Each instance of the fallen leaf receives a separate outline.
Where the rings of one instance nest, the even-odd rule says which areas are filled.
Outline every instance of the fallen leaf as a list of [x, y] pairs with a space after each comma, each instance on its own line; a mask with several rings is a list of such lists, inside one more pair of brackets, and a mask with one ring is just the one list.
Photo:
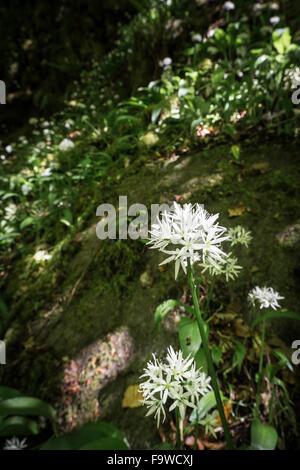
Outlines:
[[214, 450], [221, 450], [225, 448], [227, 444], [225, 443], [227, 442], [219, 442], [217, 443], [206, 441], [206, 439], [203, 443], [207, 449]]
[[200, 438], [197, 439], [197, 444], [198, 450], [205, 450], [204, 444], [202, 442]]
[[[229, 419], [228, 419], [231, 413], [231, 400], [227, 400], [229, 401], [227, 403], [222, 405], [223, 407], [224, 413], [227, 421], [229, 421]], [[217, 419], [219, 424], [222, 425], [222, 422], [220, 416], [218, 416]]]
[[246, 209], [246, 207], [242, 204], [240, 204], [231, 209], [228, 209], [229, 217], [231, 217], [242, 216], [244, 213]]
[[250, 175], [263, 174], [269, 171], [270, 171], [270, 166], [268, 162], [259, 162], [252, 164], [251, 167], [243, 169], [241, 172], [242, 175]]
[[139, 390], [139, 385], [130, 385], [126, 390], [123, 398], [122, 405], [123, 408], [132, 408], [141, 407], [142, 405], [141, 400], [143, 399], [143, 395], [142, 394]]
[[248, 327], [243, 324], [239, 321], [235, 321], [233, 325], [234, 327], [234, 331], [236, 335], [243, 338], [249, 336], [249, 331]]

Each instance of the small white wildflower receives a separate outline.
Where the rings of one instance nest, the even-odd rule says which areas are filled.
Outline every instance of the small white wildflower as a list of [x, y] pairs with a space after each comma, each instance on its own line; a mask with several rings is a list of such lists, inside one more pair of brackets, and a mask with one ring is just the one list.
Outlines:
[[8, 217], [11, 217], [15, 215], [17, 211], [17, 206], [14, 204], [13, 203], [9, 204], [9, 205], [5, 207], [5, 211]]
[[223, 6], [225, 10], [230, 11], [235, 9], [235, 5], [234, 3], [230, 1], [226, 1]]
[[25, 183], [23, 185], [22, 183], [21, 190], [23, 194], [24, 195], [26, 196], [31, 190], [32, 192], [32, 187], [29, 185]]
[[195, 42], [200, 42], [202, 41], [202, 37], [201, 34], [194, 34], [192, 37], [192, 41]]
[[58, 147], [60, 151], [64, 152], [74, 147], [74, 143], [69, 139], [63, 139], [60, 143]]
[[253, 10], [256, 12], [262, 11], [260, 10], [263, 8], [261, 4], [260, 3], [256, 3], [253, 5]]
[[243, 268], [236, 263], [238, 262], [237, 258], [230, 256], [233, 255], [229, 252], [228, 257], [223, 265], [223, 273], [225, 276], [227, 283], [230, 279], [232, 280], [239, 275], [239, 271]]
[[66, 121], [64, 125], [65, 127], [65, 128], [69, 129], [74, 125], [74, 121], [71, 119], [70, 119]]
[[183, 358], [182, 351], [176, 353], [170, 345], [165, 363], [159, 361], [153, 353], [153, 361], [149, 361], [141, 377], [146, 379], [140, 386], [140, 390], [143, 396], [142, 403], [149, 409], [147, 416], [153, 414], [157, 421], [157, 426], [159, 426], [161, 416], [166, 417], [165, 407], [170, 401], [169, 412], [178, 407], [181, 419], [184, 419], [185, 413], [187, 407], [195, 408], [196, 404], [200, 397], [208, 393], [211, 388], [210, 383], [210, 378], [201, 370], [197, 369], [193, 358]]
[[275, 25], [279, 23], [280, 21], [280, 17], [276, 16], [274, 16], [269, 19], [269, 20], [272, 25]]
[[218, 276], [224, 274], [227, 282], [231, 279], [232, 280], [239, 275], [239, 271], [243, 268], [236, 263], [238, 262], [237, 258], [233, 257], [231, 252], [229, 252], [226, 259], [221, 262], [218, 267], [213, 266], [212, 264], [208, 262], [200, 265], [202, 268], [203, 272], [208, 271], [211, 276]]
[[22, 450], [26, 448], [27, 446], [26, 442], [26, 438], [25, 438], [21, 440], [20, 439], [16, 437], [11, 437], [13, 438], [9, 439], [6, 440], [4, 445], [3, 450]]
[[153, 224], [151, 232], [151, 237], [148, 244], [152, 244], [151, 248], [155, 248], [170, 256], [161, 263], [162, 265], [175, 260], [175, 278], [177, 278], [180, 265], [186, 274], [187, 259], [192, 264], [202, 258], [203, 264], [207, 260], [218, 269], [218, 263], [222, 263], [224, 259], [227, 255], [219, 248], [222, 242], [229, 238], [222, 236], [226, 229], [218, 225], [217, 220], [218, 214], [211, 216], [200, 204], [186, 204], [182, 207], [174, 201], [173, 206], [173, 210], [165, 211], [157, 224]]
[[51, 167], [50, 169], [49, 167], [45, 169], [41, 174], [41, 176], [46, 177], [51, 175], [52, 173]]
[[5, 149], [7, 153], [11, 153], [12, 151], [12, 146], [11, 145], [7, 145], [5, 148]]
[[34, 256], [34, 258], [37, 263], [45, 261], [49, 261], [47, 260], [51, 259], [51, 255], [45, 250], [38, 250]]
[[252, 239], [251, 232], [246, 230], [245, 228], [239, 225], [237, 226], [228, 230], [229, 240], [231, 244], [231, 246], [233, 246], [239, 243], [244, 245], [248, 248], [248, 242], [249, 244]]
[[271, 287], [265, 287], [261, 288], [257, 286], [255, 288], [250, 291], [248, 295], [248, 299], [252, 305], [255, 305], [256, 300], [260, 305], [260, 309], [270, 307], [276, 310], [282, 307], [278, 304], [278, 300], [283, 299], [285, 298], [281, 296], [280, 296], [278, 292], [274, 291], [275, 290]]
[[161, 67], [166, 68], [171, 66], [172, 64], [172, 59], [169, 57], [164, 58], [160, 63], [159, 63]]

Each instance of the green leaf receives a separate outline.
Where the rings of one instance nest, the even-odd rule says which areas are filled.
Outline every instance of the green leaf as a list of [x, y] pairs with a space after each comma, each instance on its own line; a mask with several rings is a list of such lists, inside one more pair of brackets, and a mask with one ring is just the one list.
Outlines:
[[275, 30], [272, 34], [273, 45], [276, 50], [279, 54], [284, 54], [287, 50], [291, 44], [291, 37], [289, 28], [286, 28], [284, 32], [280, 35], [279, 35], [277, 30]]
[[222, 356], [222, 350], [223, 352], [222, 346], [216, 347], [217, 346], [213, 347], [211, 351], [212, 355], [212, 358], [217, 367], [218, 367]]
[[263, 320], [286, 318], [297, 320], [300, 320], [300, 315], [294, 312], [290, 312], [285, 310], [280, 310], [282, 311], [271, 311], [264, 314], [260, 316], [252, 323], [252, 327], [253, 327]]
[[240, 155], [240, 147], [236, 145], [234, 145], [231, 147], [231, 151], [235, 159], [238, 160]]
[[156, 450], [175, 450], [175, 449], [170, 443], [166, 442], [162, 442], [162, 443], [156, 445], [151, 449]]
[[173, 299], [169, 299], [160, 304], [156, 309], [154, 316], [154, 320], [159, 332], [161, 327], [161, 323], [166, 314], [175, 307], [180, 305], [182, 304], [178, 301]]
[[79, 446], [79, 450], [129, 450], [129, 448], [124, 439], [123, 440], [107, 437], [108, 438], [104, 438], [97, 440], [92, 441], [80, 447]]
[[292, 365], [286, 355], [280, 350], [275, 349], [277, 350], [272, 351], [272, 353], [275, 357], [279, 359], [280, 363], [281, 366], [285, 366], [289, 368], [292, 372], [294, 370]]
[[230, 124], [224, 124], [222, 130], [223, 128], [223, 131], [231, 137], [234, 138], [235, 132], [234, 127]]
[[274, 450], [277, 444], [278, 436], [277, 432], [275, 428], [267, 424], [262, 423], [258, 420], [252, 421], [251, 430], [251, 446], [256, 450]]
[[16, 389], [4, 386], [0, 386], [0, 401], [4, 400], [21, 396], [21, 392]]
[[[127, 448], [128, 450], [128, 446], [125, 441], [122, 433], [112, 424], [99, 421], [95, 423], [88, 423], [85, 425], [78, 431], [74, 433], [67, 434], [58, 438], [49, 440], [41, 446], [40, 450], [60, 450], [81, 449], [85, 446], [93, 445], [95, 446], [108, 445], [115, 445], [115, 442], [109, 444], [109, 441], [116, 441]], [[101, 444], [101, 441], [105, 440], [107, 441]], [[111, 450], [111, 447], [107, 447], [107, 450]]]
[[156, 122], [162, 110], [161, 106], [159, 107], [158, 107], [154, 109], [153, 110], [151, 116], [151, 122], [154, 123]]
[[27, 226], [35, 224], [35, 219], [31, 217], [26, 217], [20, 224], [20, 229], [22, 230], [26, 228]]
[[242, 344], [238, 341], [234, 339], [232, 339], [235, 345], [235, 351], [233, 359], [233, 368], [236, 367], [237, 367], [239, 372], [240, 372], [243, 361], [245, 357], [246, 351], [246, 349], [243, 344]]
[[201, 346], [196, 354], [195, 353], [194, 359], [196, 363], [197, 368], [202, 368], [205, 373], [207, 374], [208, 372], [208, 365], [205, 353], [203, 348]]
[[179, 340], [181, 348], [185, 357], [189, 355], [195, 356], [200, 347], [202, 342], [198, 326], [197, 321], [191, 319], [185, 316], [180, 320], [179, 327]]
[[5, 419], [1, 422], [0, 427], [0, 436], [2, 437], [19, 436], [34, 435], [38, 434], [39, 430], [38, 425], [34, 420], [21, 416], [13, 416]]
[[54, 423], [56, 419], [56, 412], [53, 407], [41, 400], [36, 398], [30, 397], [21, 396], [21, 397], [10, 398], [0, 402], [0, 416], [6, 417], [12, 415], [32, 415], [43, 416], [49, 418]]
[[[209, 393], [202, 397], [199, 401], [197, 405], [197, 408], [194, 409], [190, 416], [190, 422], [195, 423], [199, 422], [199, 420], [203, 419], [206, 415], [212, 408], [216, 406], [216, 401], [215, 396], [213, 391], [210, 391]], [[222, 401], [226, 401], [226, 399], [223, 395], [221, 391], [221, 399]]]

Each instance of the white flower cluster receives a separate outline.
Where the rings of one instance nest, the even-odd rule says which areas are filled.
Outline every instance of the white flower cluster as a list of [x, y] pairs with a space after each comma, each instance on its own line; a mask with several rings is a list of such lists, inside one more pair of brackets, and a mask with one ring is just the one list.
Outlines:
[[164, 212], [161, 219], [157, 224], [153, 224], [151, 232], [151, 237], [148, 244], [152, 244], [151, 248], [157, 248], [162, 252], [171, 255], [161, 263], [161, 265], [175, 260], [175, 279], [181, 266], [186, 274], [187, 259], [192, 264], [202, 259], [203, 264], [207, 261], [217, 268], [227, 255], [219, 247], [222, 242], [229, 238], [223, 235], [227, 228], [222, 227], [216, 222], [218, 218], [219, 214], [211, 215], [199, 204], [184, 204], [182, 207], [174, 201], [173, 210]]
[[283, 299], [285, 298], [281, 296], [280, 296], [278, 292], [274, 291], [275, 290], [271, 287], [265, 287], [261, 288], [257, 286], [249, 292], [248, 297], [249, 300], [252, 305], [255, 305], [256, 300], [260, 305], [260, 308], [266, 308], [270, 307], [276, 310], [281, 307], [278, 303], [278, 300]]
[[248, 245], [252, 239], [251, 233], [250, 231], [246, 231], [244, 227], [237, 225], [237, 226], [228, 230], [229, 240], [231, 244], [231, 246], [233, 246], [239, 243], [244, 245], [248, 248]]
[[225, 260], [220, 264], [218, 268], [209, 263], [199, 265], [203, 268], [203, 272], [208, 271], [211, 276], [215, 276], [224, 274], [227, 282], [231, 279], [234, 280], [234, 278], [238, 276], [239, 272], [242, 268], [242, 267], [237, 264], [238, 261], [236, 257], [233, 257], [231, 252], [230, 252]]
[[27, 446], [26, 442], [26, 438], [25, 438], [21, 440], [20, 439], [16, 437], [12, 437], [11, 439], [7, 439], [3, 448], [3, 450], [22, 450], [26, 448]]
[[60, 142], [59, 147], [58, 145], [59, 150], [63, 152], [68, 150], [74, 147], [74, 142], [69, 139], [65, 138]]
[[149, 410], [146, 416], [153, 414], [157, 421], [157, 426], [159, 426], [161, 415], [163, 415], [163, 421], [166, 417], [165, 408], [168, 399], [172, 402], [168, 409], [171, 411], [178, 407], [181, 419], [184, 419], [186, 407], [195, 408], [200, 397], [207, 394], [211, 388], [210, 383], [210, 378], [203, 372], [199, 369], [196, 369], [196, 365], [193, 358], [188, 357], [184, 359], [181, 351], [176, 353], [170, 345], [165, 363], [160, 362], [153, 353], [153, 360], [148, 363], [141, 378], [148, 379], [140, 385], [140, 390], [143, 395], [142, 404], [148, 406]]

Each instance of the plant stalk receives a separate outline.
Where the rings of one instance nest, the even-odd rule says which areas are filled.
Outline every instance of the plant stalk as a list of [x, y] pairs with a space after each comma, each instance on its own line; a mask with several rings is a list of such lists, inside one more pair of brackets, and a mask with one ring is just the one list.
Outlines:
[[257, 393], [256, 400], [256, 414], [258, 418], [259, 416], [260, 397], [262, 378], [263, 363], [264, 351], [265, 335], [266, 323], [266, 319], [263, 320], [262, 331], [261, 348], [258, 375]]
[[229, 450], [233, 450], [233, 446], [227, 421], [225, 415], [220, 394], [219, 388], [215, 371], [204, 327], [204, 322], [202, 318], [197, 297], [195, 286], [194, 275], [188, 258], [188, 277], [192, 295], [194, 305], [196, 313], [197, 321], [208, 366], [209, 374], [211, 378], [212, 387], [215, 395], [217, 406], [221, 420], [224, 432], [224, 434]]
[[181, 440], [180, 423], [179, 409], [177, 406], [175, 411], [176, 419], [176, 447], [179, 451], [181, 448]]

